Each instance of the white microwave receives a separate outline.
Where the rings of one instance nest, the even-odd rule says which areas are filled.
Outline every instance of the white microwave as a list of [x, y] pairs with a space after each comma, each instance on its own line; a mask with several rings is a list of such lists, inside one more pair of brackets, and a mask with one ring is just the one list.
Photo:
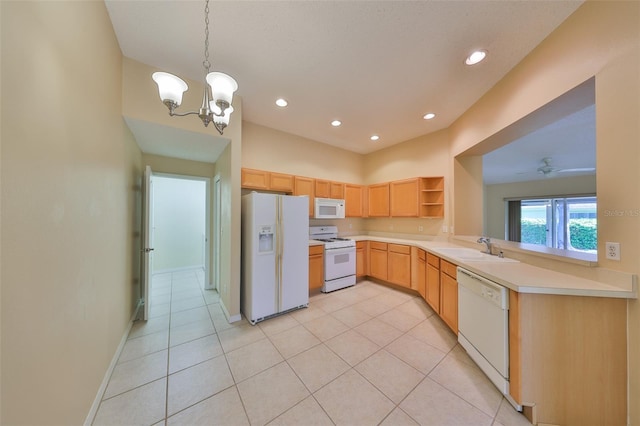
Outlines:
[[345, 218], [345, 200], [341, 199], [315, 198], [314, 219], [338, 219]]

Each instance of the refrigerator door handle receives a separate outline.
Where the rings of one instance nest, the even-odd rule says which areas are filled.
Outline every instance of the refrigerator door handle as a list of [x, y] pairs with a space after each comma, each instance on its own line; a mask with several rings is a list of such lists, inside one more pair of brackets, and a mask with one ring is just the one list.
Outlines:
[[277, 225], [276, 223], [277, 241], [276, 245], [277, 247], [277, 262], [276, 266], [277, 272], [277, 279], [275, 289], [276, 293], [277, 311], [275, 312], [280, 312], [282, 308], [282, 268], [283, 258], [282, 254], [283, 248], [283, 231], [282, 216], [283, 204], [282, 197], [278, 196], [276, 203], [276, 215]]

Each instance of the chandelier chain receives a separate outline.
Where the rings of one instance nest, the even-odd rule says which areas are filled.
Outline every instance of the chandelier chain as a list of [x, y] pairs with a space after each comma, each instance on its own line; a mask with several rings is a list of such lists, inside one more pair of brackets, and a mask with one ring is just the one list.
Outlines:
[[211, 64], [209, 60], [209, 0], [206, 0], [205, 7], [205, 47], [204, 52], [205, 60], [203, 61], [203, 65], [208, 75]]

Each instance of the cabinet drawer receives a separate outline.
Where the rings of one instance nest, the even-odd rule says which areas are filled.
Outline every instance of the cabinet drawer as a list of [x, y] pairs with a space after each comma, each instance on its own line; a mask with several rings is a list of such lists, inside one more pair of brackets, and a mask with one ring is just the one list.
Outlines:
[[322, 255], [324, 251], [324, 246], [322, 245], [312, 245], [314, 246], [309, 246], [309, 255]]
[[456, 271], [457, 265], [451, 263], [445, 260], [441, 260], [441, 271], [453, 278], [457, 280], [457, 273]]
[[426, 252], [424, 250], [420, 249], [418, 249], [418, 258], [421, 260], [426, 261]]
[[427, 263], [433, 266], [438, 269], [440, 268], [440, 258], [437, 256], [430, 253], [427, 253], [426, 256]]
[[387, 249], [387, 243], [386, 243], [371, 241], [370, 244], [370, 248], [376, 250], [381, 250], [386, 251]]
[[388, 244], [388, 250], [391, 252], [403, 254], [410, 254], [410, 246], [404, 245], [392, 244]]
[[366, 242], [364, 241], [357, 241], [356, 244], [356, 248], [359, 249], [364, 249], [366, 245]]

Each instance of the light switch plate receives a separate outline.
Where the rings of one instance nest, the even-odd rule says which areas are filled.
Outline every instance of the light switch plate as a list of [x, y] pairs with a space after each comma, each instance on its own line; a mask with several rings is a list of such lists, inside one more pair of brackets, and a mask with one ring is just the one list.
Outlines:
[[606, 258], [610, 260], [615, 260], [619, 261], [620, 259], [620, 243], [614, 242], [607, 242], [605, 243], [606, 249]]

